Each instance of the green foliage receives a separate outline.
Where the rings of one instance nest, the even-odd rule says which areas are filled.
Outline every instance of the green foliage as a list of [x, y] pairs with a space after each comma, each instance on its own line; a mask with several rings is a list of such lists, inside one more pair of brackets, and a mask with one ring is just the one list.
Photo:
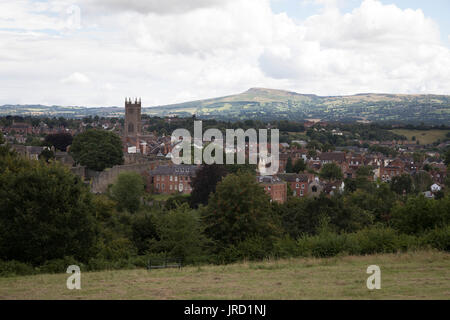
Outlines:
[[202, 256], [203, 251], [208, 244], [208, 239], [204, 236], [203, 229], [198, 211], [190, 209], [188, 205], [184, 204], [176, 209], [170, 211], [159, 215], [156, 221], [156, 227], [159, 240], [150, 241], [154, 252], [165, 252], [169, 257], [180, 258], [187, 263], [193, 263]]
[[87, 187], [75, 176], [62, 166], [54, 164], [48, 165], [40, 162], [16, 159], [13, 163], [6, 161], [7, 168], [0, 176], [0, 259], [15, 260], [30, 263], [37, 265], [49, 260], [69, 256], [73, 256], [82, 261], [87, 259], [94, 254], [93, 249], [95, 238], [95, 225], [93, 215], [92, 197]]
[[45, 142], [46, 142], [53, 146], [57, 149], [61, 151], [66, 151], [68, 146], [72, 145], [73, 138], [71, 134], [69, 133], [58, 133], [54, 134], [50, 134], [45, 137]]
[[304, 172], [304, 171], [306, 168], [306, 164], [303, 159], [298, 159], [295, 163], [293, 167], [293, 172], [295, 173], [299, 173]]
[[440, 250], [450, 252], [450, 225], [447, 225], [441, 228], [436, 228], [431, 230], [424, 234], [423, 238], [423, 242], [428, 245], [429, 245], [434, 248]]
[[293, 170], [293, 166], [292, 159], [289, 157], [286, 164], [286, 173], [291, 173], [295, 172]]
[[209, 199], [208, 206], [203, 209], [202, 213], [206, 228], [207, 235], [218, 242], [219, 246], [226, 246], [236, 244], [250, 237], [257, 236], [269, 237], [277, 233], [277, 224], [273, 216], [271, 211], [269, 198], [262, 187], [258, 185], [254, 176], [248, 173], [239, 175], [231, 174], [225, 177], [217, 186], [216, 191]]
[[392, 225], [398, 230], [403, 233], [410, 234], [419, 234], [437, 227], [442, 227], [450, 223], [450, 196], [440, 200], [427, 199], [422, 195], [409, 197], [405, 204], [399, 203], [392, 209]]
[[196, 175], [192, 180], [191, 184], [192, 190], [190, 199], [190, 203], [192, 207], [197, 207], [201, 204], [203, 205], [207, 205], [210, 194], [215, 192], [217, 183], [221, 181], [222, 179], [227, 173], [226, 167], [223, 165], [213, 164], [211, 165], [203, 165], [198, 171], [197, 169]]
[[400, 195], [407, 194], [409, 194], [413, 192], [413, 182], [412, 177], [408, 174], [401, 174], [403, 175], [393, 177], [390, 183], [391, 185], [391, 190], [395, 192]]
[[424, 171], [420, 171], [413, 175], [414, 190], [418, 192], [424, 192], [430, 190], [430, 188], [433, 183], [432, 177], [431, 176], [428, 172]]
[[332, 162], [331, 163], [327, 163], [323, 165], [321, 169], [319, 174], [321, 178], [328, 180], [341, 180], [343, 177], [342, 170], [336, 163]]
[[47, 162], [48, 162], [53, 159], [55, 159], [55, 155], [53, 151], [47, 148], [43, 150], [39, 156], [39, 159], [41, 159]]
[[140, 208], [141, 198], [144, 193], [144, 182], [142, 177], [140, 174], [133, 172], [124, 172], [119, 175], [115, 184], [110, 188], [111, 196], [117, 203], [119, 211], [127, 210], [131, 213], [135, 212]]
[[138, 213], [134, 218], [132, 224], [132, 240], [134, 244], [138, 251], [138, 254], [143, 254], [151, 250], [151, 242], [155, 240], [159, 241], [160, 239], [158, 235], [157, 227], [157, 223], [155, 215], [150, 213]]
[[374, 227], [362, 230], [355, 233], [345, 234], [339, 234], [331, 232], [323, 232], [314, 236], [304, 236], [298, 239], [298, 254], [302, 256], [327, 257], [335, 256], [341, 254], [361, 255], [381, 253], [392, 253], [406, 251], [409, 249], [415, 249], [421, 246], [420, 240], [413, 236], [403, 235], [392, 229], [380, 227]]
[[95, 130], [91, 129], [79, 134], [74, 139], [70, 149], [70, 153], [75, 161], [91, 170], [102, 171], [106, 168], [109, 168], [115, 165], [123, 164], [123, 156], [122, 143], [119, 136], [112, 132], [100, 130]]

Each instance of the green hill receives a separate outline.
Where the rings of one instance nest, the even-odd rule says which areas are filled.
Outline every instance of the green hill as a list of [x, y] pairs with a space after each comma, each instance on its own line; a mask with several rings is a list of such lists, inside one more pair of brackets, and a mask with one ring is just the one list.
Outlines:
[[[252, 88], [240, 94], [163, 106], [144, 108], [143, 113], [156, 116], [166, 116], [170, 115], [185, 116], [190, 116], [194, 114], [202, 118], [209, 118], [221, 120], [234, 120], [255, 119], [269, 121], [286, 119], [287, 120], [321, 119], [325, 121], [387, 121], [411, 123], [446, 124], [450, 123], [450, 95], [415, 95], [393, 94], [360, 94], [349, 96], [319, 96], [279, 90], [260, 88]], [[0, 115], [21, 115], [50, 116], [78, 118], [88, 116], [94, 116], [119, 117], [124, 115], [124, 107], [99, 107], [95, 108], [29, 105], [5, 105], [0, 107]]]
[[438, 95], [363, 94], [348, 96], [331, 96], [325, 97], [280, 90], [257, 88], [253, 88], [241, 94], [164, 106], [146, 109], [145, 112], [152, 115], [173, 115], [186, 116], [194, 114], [201, 117], [208, 118], [236, 120], [249, 119], [271, 120], [276, 119], [302, 120], [310, 118], [317, 118], [329, 121], [393, 121], [439, 123], [450, 123], [450, 96]]

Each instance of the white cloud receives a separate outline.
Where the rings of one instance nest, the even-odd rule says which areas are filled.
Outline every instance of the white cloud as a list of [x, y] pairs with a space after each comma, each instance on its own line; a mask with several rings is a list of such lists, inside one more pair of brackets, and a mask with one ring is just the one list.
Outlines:
[[165, 14], [174, 14], [185, 13], [196, 9], [220, 6], [227, 2], [234, 1], [236, 0], [163, 0], [165, 1], [157, 0], [80, 0], [80, 4], [85, 5], [88, 9], [105, 12], [117, 11], [119, 12], [132, 11], [144, 14], [150, 13]]
[[[450, 69], [443, 67], [450, 65], [450, 50], [441, 43], [437, 25], [420, 11], [404, 10], [372, 0], [365, 0], [360, 7], [345, 15], [333, 5], [324, 6], [324, 10], [302, 22], [296, 22], [285, 14], [273, 14], [269, 0], [197, 1], [153, 1], [134, 1], [127, 7], [128, 2], [115, 0], [111, 5], [114, 11], [104, 12], [98, 9], [102, 1], [96, 0], [96, 7], [82, 0], [75, 2], [81, 6], [83, 29], [66, 33], [64, 15], [70, 2], [54, 1], [36, 8], [36, 2], [21, 0], [14, 2], [0, 1], [0, 88], [0, 103], [45, 103], [71, 105], [121, 105], [125, 96], [140, 96], [146, 106], [174, 103], [241, 92], [251, 87], [270, 87], [325, 95], [348, 94], [364, 92], [433, 93], [450, 94]], [[48, 28], [57, 32], [40, 31]]]
[[91, 82], [89, 78], [85, 75], [81, 73], [77, 72], [75, 72], [68, 76], [68, 77], [61, 79], [61, 82], [65, 84], [86, 84]]

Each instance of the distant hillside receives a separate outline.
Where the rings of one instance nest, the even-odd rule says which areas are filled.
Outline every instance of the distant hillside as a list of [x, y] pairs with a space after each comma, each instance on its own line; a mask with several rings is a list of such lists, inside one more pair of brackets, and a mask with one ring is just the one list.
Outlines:
[[[201, 118], [211, 118], [223, 120], [233, 120], [256, 119], [269, 121], [277, 119], [300, 120], [311, 118], [329, 121], [393, 121], [397, 122], [446, 124], [450, 123], [450, 95], [413, 95], [391, 94], [360, 94], [349, 96], [330, 96], [326, 97], [279, 90], [259, 88], [252, 88], [244, 93], [216, 98], [163, 106], [144, 108], [143, 113], [156, 116], [166, 116], [170, 115], [187, 116], [194, 114]], [[7, 105], [0, 107], [0, 115], [30, 115], [75, 117], [94, 116], [123, 116], [124, 111], [123, 107], [88, 108], [84, 107], [70, 107], [31, 105], [23, 106]]]
[[411, 95], [389, 94], [361, 94], [349, 96], [332, 96], [326, 97], [279, 90], [259, 88], [253, 88], [243, 93], [219, 98], [196, 101], [147, 109], [147, 113], [155, 115], [188, 115], [195, 114], [199, 117], [236, 120], [241, 119], [254, 119], [269, 120], [278, 119], [301, 120], [309, 118], [316, 118], [333, 121], [339, 120], [344, 121], [366, 120], [371, 121], [392, 121], [442, 123], [450, 123], [450, 96], [440, 95]]

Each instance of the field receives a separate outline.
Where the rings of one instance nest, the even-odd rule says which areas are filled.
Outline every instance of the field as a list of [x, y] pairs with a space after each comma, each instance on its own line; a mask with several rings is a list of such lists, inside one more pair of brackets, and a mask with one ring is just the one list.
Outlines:
[[[308, 258], [258, 262], [247, 262], [224, 266], [186, 267], [182, 269], [169, 269], [148, 271], [143, 269], [81, 273], [81, 290], [69, 290], [65, 287], [68, 274], [40, 275], [4, 278], [0, 278], [0, 299], [239, 299], [446, 299], [450, 299], [450, 254], [436, 251], [421, 251], [412, 253], [375, 255], [371, 256], [350, 256], [322, 259]], [[368, 265], [378, 265], [381, 270], [381, 289], [371, 291], [366, 288], [367, 272]]]
[[416, 142], [412, 140], [414, 136], [416, 139], [416, 141], [419, 140], [419, 143], [422, 145], [430, 144], [437, 141], [439, 138], [442, 142], [446, 135], [450, 131], [446, 130], [416, 130], [400, 129], [396, 129], [391, 131], [397, 134], [406, 136], [411, 143], [415, 143]]

